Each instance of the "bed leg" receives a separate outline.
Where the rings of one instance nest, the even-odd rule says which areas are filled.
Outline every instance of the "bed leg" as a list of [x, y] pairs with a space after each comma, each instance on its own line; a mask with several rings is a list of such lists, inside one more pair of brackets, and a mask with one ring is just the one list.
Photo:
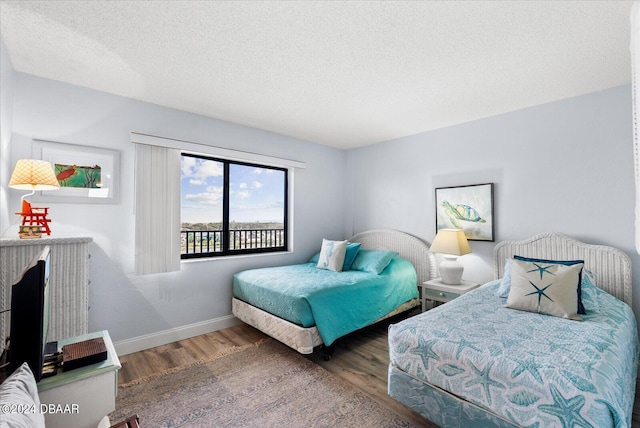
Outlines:
[[330, 361], [335, 351], [335, 346], [333, 345], [327, 346], [323, 345], [321, 349], [322, 356], [324, 361]]

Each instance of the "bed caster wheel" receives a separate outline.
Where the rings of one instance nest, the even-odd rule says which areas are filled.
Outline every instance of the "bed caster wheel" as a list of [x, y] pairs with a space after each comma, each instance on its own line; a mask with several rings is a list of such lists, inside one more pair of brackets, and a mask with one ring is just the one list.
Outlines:
[[323, 346], [322, 349], [323, 359], [324, 361], [328, 361], [332, 359], [333, 353], [335, 352], [335, 348], [332, 344], [332, 346]]

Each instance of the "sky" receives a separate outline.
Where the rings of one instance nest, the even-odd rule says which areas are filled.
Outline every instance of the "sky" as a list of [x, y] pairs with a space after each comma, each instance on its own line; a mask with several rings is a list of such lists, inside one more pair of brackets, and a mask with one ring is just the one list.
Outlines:
[[[253, 166], [230, 164], [230, 221], [249, 222], [266, 222], [273, 221], [284, 222], [284, 185], [285, 171]], [[196, 158], [188, 156], [182, 156], [182, 162], [181, 185], [182, 189], [181, 200], [181, 220], [188, 223], [217, 222], [222, 221], [223, 183], [223, 164], [216, 161]]]

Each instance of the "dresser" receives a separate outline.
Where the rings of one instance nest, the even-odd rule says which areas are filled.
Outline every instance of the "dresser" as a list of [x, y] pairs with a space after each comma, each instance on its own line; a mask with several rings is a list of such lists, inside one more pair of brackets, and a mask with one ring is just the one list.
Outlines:
[[[51, 266], [50, 279], [50, 305], [48, 342], [88, 333], [88, 293], [89, 271], [89, 244], [93, 239], [88, 236], [57, 236], [31, 239], [7, 238], [0, 238], [0, 311], [9, 310], [11, 302], [11, 286], [30, 261], [46, 246], [50, 247]], [[0, 333], [2, 338], [9, 336], [9, 312], [0, 315]]]

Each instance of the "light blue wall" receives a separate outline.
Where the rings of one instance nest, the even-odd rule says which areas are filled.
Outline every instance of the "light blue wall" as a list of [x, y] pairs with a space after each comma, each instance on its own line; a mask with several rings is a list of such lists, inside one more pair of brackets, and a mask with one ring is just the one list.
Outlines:
[[[114, 149], [120, 151], [120, 203], [111, 205], [49, 203], [53, 234], [60, 235], [74, 233], [91, 235], [95, 239], [91, 247], [89, 324], [91, 331], [108, 329], [114, 342], [229, 316], [231, 312], [231, 274], [247, 268], [305, 262], [319, 249], [322, 238], [342, 238], [345, 230], [344, 192], [346, 152], [247, 127], [20, 73], [15, 73], [13, 87], [14, 91], [11, 166], [18, 158], [31, 156], [31, 140], [38, 139]], [[232, 258], [184, 263], [180, 272], [136, 277], [133, 273], [134, 253], [134, 219], [133, 210], [134, 148], [130, 141], [130, 131], [135, 131], [306, 162], [307, 168], [294, 171], [294, 253], [286, 254]], [[21, 192], [9, 189], [10, 213], [16, 212]], [[12, 224], [3, 234], [16, 234], [18, 217]]]
[[[347, 160], [350, 188], [347, 200], [348, 230], [356, 232], [374, 227], [384, 227], [402, 230], [430, 242], [435, 234], [435, 188], [494, 182], [496, 240], [524, 239], [541, 232], [562, 232], [589, 243], [611, 245], [622, 249], [632, 257], [634, 272], [634, 310], [639, 314], [640, 259], [634, 248], [634, 189], [631, 86], [620, 86], [612, 89], [560, 101], [349, 151]], [[492, 278], [492, 251], [495, 243], [471, 241], [473, 254], [462, 257], [461, 262], [466, 266], [465, 279], [484, 281]]]
[[12, 129], [13, 99], [13, 83], [14, 71], [3, 41], [0, 38], [0, 233], [9, 226], [10, 220], [7, 188], [12, 170], [12, 164], [10, 164], [10, 145]]

